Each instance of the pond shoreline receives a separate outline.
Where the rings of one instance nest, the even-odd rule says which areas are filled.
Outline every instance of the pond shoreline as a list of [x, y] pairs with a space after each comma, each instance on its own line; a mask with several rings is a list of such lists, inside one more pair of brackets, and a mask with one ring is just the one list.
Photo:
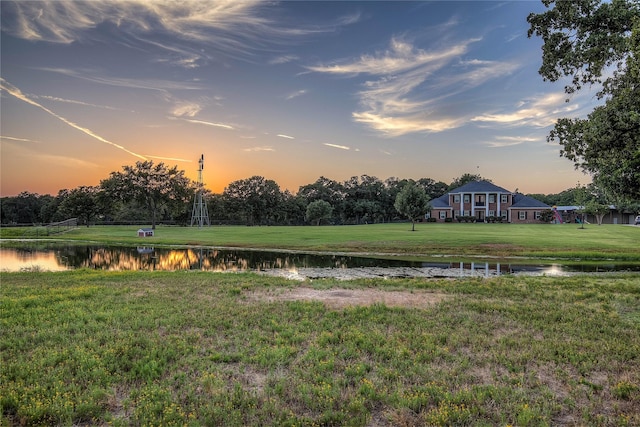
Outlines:
[[[340, 280], [371, 279], [376, 278], [380, 279], [403, 278], [480, 278], [497, 277], [505, 274], [493, 269], [480, 269], [474, 270], [450, 268], [427, 267], [423, 268], [411, 267], [364, 267], [360, 268], [299, 268], [294, 270], [274, 269], [268, 269], [257, 272], [260, 274], [300, 281], [318, 279], [326, 279], [330, 278]], [[576, 273], [557, 271], [552, 274], [532, 271], [528, 272], [513, 273], [509, 275], [518, 275], [539, 276], [543, 275], [562, 276], [568, 276]]]

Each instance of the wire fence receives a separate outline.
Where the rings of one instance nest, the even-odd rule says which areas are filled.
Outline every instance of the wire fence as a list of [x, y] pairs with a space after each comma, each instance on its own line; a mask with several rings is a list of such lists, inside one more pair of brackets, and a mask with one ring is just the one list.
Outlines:
[[47, 235], [58, 234], [69, 230], [75, 228], [77, 228], [78, 224], [78, 218], [73, 218], [62, 221], [48, 224], [46, 227]]

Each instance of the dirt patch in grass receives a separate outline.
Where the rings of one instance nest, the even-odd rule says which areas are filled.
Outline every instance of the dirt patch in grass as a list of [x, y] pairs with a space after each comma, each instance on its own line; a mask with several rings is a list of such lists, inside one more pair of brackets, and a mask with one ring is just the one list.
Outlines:
[[352, 306], [368, 306], [378, 303], [391, 307], [424, 308], [432, 306], [450, 297], [449, 295], [442, 293], [427, 292], [387, 291], [372, 289], [344, 289], [338, 288], [321, 290], [304, 287], [267, 292], [259, 291], [248, 294], [249, 300], [266, 302], [283, 301], [319, 301], [331, 308], [340, 309]]

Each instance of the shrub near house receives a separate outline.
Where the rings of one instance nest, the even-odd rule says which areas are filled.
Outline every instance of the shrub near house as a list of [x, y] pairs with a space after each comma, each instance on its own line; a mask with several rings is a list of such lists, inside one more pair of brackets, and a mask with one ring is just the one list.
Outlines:
[[512, 192], [487, 181], [473, 181], [455, 189], [440, 197], [429, 201], [432, 208], [427, 214], [427, 218], [433, 218], [438, 222], [449, 222], [453, 220], [468, 222], [500, 222], [523, 223], [536, 223], [541, 221], [542, 212], [551, 209], [548, 205], [528, 196]]

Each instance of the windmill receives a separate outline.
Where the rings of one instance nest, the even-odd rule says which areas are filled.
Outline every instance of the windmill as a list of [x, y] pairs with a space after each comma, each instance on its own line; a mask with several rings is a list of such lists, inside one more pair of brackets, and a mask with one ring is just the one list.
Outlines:
[[197, 224], [199, 228], [203, 227], [205, 224], [210, 227], [208, 212], [206, 205], [206, 201], [203, 196], [203, 178], [202, 174], [204, 167], [204, 155], [202, 154], [199, 160], [198, 179], [198, 188], [195, 195], [192, 213], [191, 222], [191, 226]]

